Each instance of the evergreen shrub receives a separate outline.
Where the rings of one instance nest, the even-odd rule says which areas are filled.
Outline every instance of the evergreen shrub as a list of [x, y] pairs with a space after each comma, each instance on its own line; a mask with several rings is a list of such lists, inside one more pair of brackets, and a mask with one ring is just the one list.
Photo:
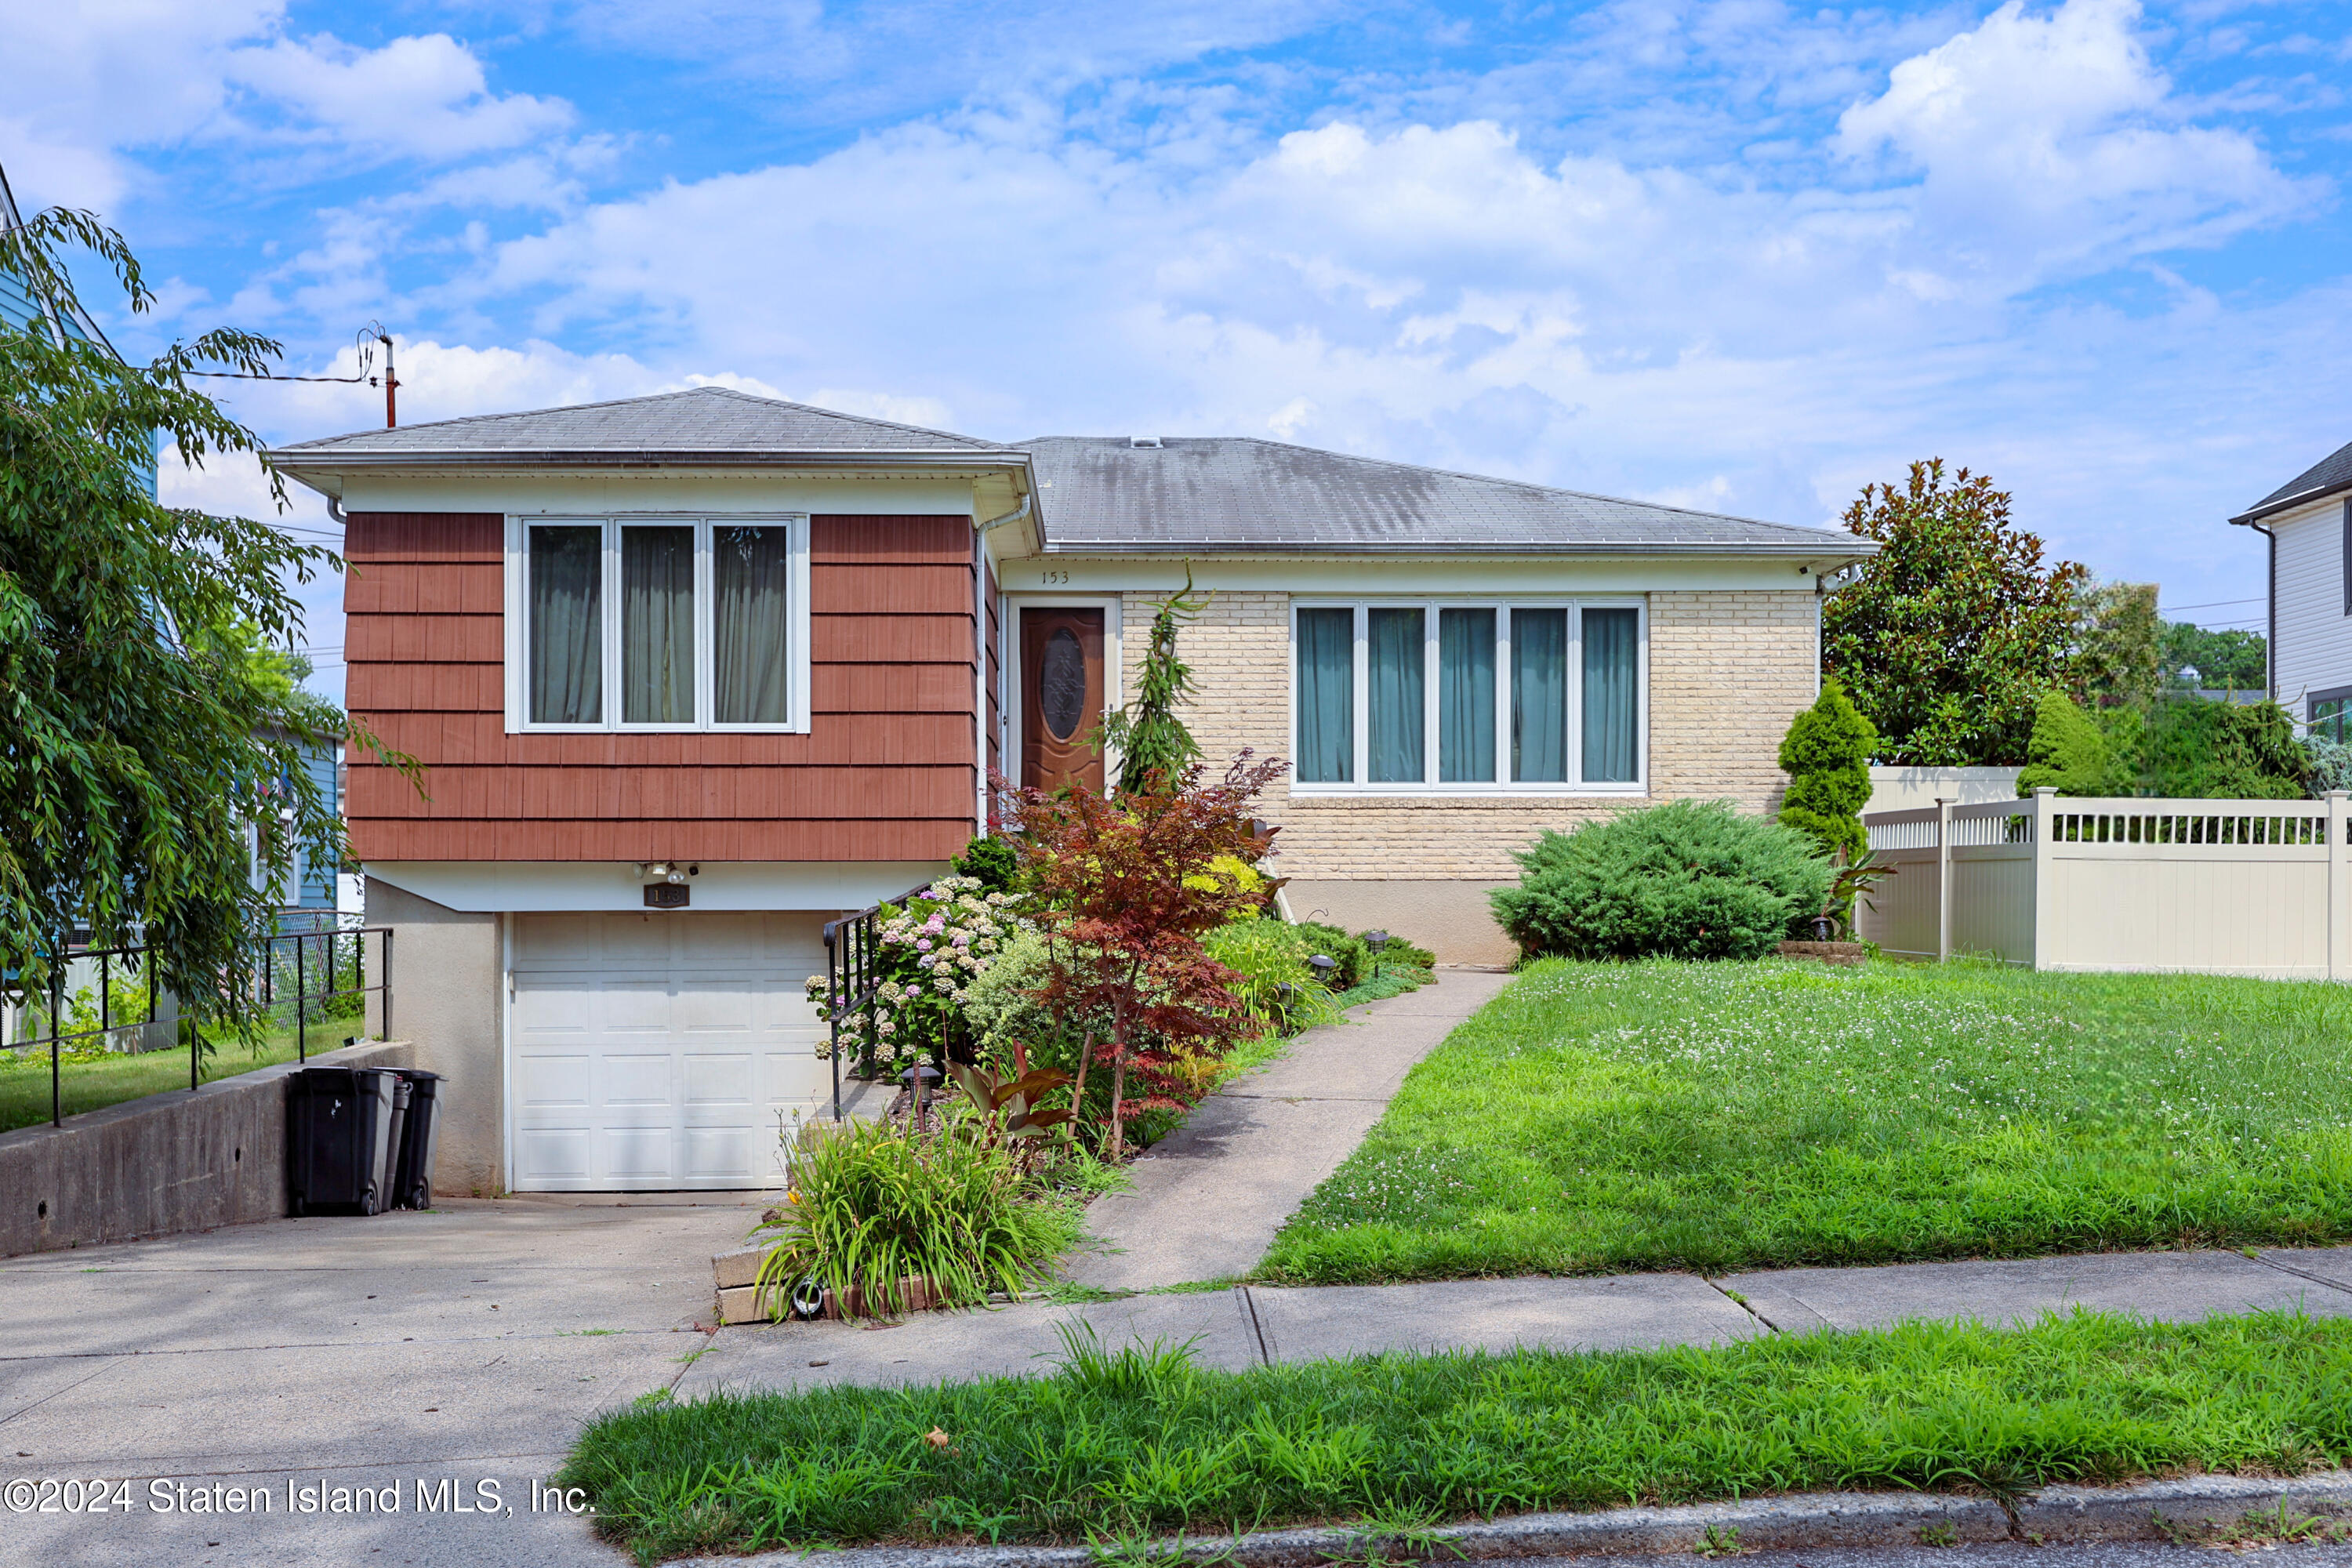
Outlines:
[[1860, 865], [1868, 856], [1867, 834], [1859, 816], [1873, 793], [1868, 763], [1879, 739], [1874, 724], [1857, 710], [1836, 678], [1827, 678], [1814, 704], [1796, 716], [1780, 748], [1779, 764], [1791, 778], [1780, 816], [1780, 822], [1811, 837], [1824, 852], [1848, 865]]
[[1523, 868], [1520, 884], [1489, 895], [1499, 921], [1528, 954], [1593, 959], [1663, 956], [1690, 959], [1751, 959], [1762, 955], [1824, 906], [1833, 871], [1806, 835], [1783, 824], [1739, 815], [1728, 802], [1676, 801], [1629, 812], [1562, 834], [1548, 830], [1515, 858]]

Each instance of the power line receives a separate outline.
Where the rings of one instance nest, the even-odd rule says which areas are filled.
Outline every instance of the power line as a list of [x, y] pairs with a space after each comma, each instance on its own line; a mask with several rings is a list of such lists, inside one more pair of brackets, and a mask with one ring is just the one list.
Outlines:
[[2159, 613], [2174, 612], [2203, 608], [2219, 607], [2266, 602], [2263, 596], [2238, 600], [2210, 602], [2202, 604], [2185, 605], [2159, 606]]

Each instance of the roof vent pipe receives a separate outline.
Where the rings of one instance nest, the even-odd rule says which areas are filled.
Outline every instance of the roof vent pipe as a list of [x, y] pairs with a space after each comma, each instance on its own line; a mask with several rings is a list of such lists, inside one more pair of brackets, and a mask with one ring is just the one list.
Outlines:
[[1162, 437], [1155, 436], [1130, 436], [1129, 439], [1130, 448], [1146, 448], [1158, 449], [1163, 447]]

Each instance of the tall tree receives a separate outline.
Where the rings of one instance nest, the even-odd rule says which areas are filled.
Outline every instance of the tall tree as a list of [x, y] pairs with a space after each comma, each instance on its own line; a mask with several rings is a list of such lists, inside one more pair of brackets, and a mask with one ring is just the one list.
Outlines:
[[2267, 645], [2263, 634], [2238, 629], [2210, 630], [2191, 623], [2162, 623], [2159, 641], [2161, 675], [2168, 683], [2180, 679], [2183, 669], [2194, 668], [2198, 673], [2196, 685], [2210, 689], [2263, 690], [2268, 680]]
[[1963, 468], [1948, 478], [1939, 458], [1912, 464], [1905, 486], [1869, 484], [1843, 517], [1852, 531], [1880, 543], [1882, 552], [1827, 599], [1822, 611], [1822, 660], [1879, 733], [1878, 762], [1918, 765], [2004, 765], [2023, 762], [2039, 696], [2063, 683], [2076, 631], [2077, 603], [2089, 575], [2079, 563], [2044, 563], [2042, 541], [2010, 523], [2011, 496]]
[[2086, 704], [2101, 707], [2146, 704], [2154, 700], [2159, 685], [2158, 587], [2154, 584], [2116, 583], [2098, 585], [2082, 596], [2078, 643], [2070, 671], [2071, 686]]
[[[187, 384], [202, 364], [260, 374], [280, 351], [272, 341], [225, 329], [173, 346], [145, 367], [125, 363], [106, 346], [37, 323], [23, 331], [0, 323], [0, 960], [35, 994], [47, 983], [48, 956], [68, 931], [86, 926], [100, 943], [148, 942], [158, 978], [193, 1018], [248, 1033], [257, 1022], [251, 933], [266, 920], [299, 847], [314, 865], [340, 866], [346, 856], [341, 820], [301, 762], [306, 752], [341, 741], [375, 744], [291, 680], [285, 651], [299, 642], [302, 614], [290, 588], [341, 563], [257, 521], [160, 504], [147, 479], [159, 431], [186, 462], [262, 451], [262, 442]], [[0, 236], [0, 267], [62, 311], [75, 302], [59, 251], [79, 245], [104, 262], [137, 312], [152, 303], [128, 245], [88, 213], [58, 210]], [[378, 748], [378, 755], [415, 774], [413, 762]]]

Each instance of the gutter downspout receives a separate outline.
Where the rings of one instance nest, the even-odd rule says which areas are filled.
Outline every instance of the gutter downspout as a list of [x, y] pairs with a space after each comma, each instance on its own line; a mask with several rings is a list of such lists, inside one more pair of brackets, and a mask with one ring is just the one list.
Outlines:
[[988, 690], [987, 571], [986, 536], [999, 528], [1023, 521], [1033, 513], [1034, 492], [1024, 494], [1018, 506], [1002, 516], [975, 523], [973, 575], [975, 650], [975, 681], [976, 793], [973, 837], [982, 837], [987, 831], [989, 795], [987, 755], [990, 739], [986, 721]]
[[2274, 703], [2277, 700], [2276, 589], [2276, 536], [2273, 530], [2259, 522], [2249, 522], [2249, 526], [2264, 536], [2267, 542], [2266, 598], [2266, 697]]

